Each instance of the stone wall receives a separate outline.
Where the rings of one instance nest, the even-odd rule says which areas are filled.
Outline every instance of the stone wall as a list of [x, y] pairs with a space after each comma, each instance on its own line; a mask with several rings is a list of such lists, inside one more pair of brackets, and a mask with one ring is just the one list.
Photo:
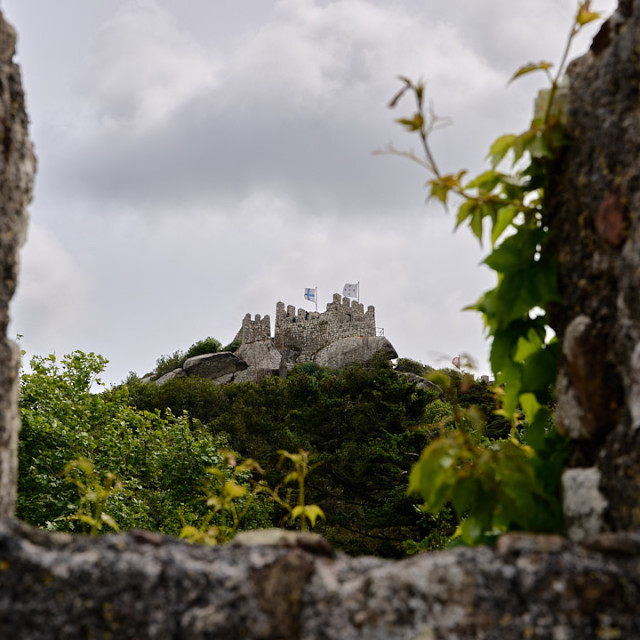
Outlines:
[[26, 208], [31, 199], [35, 167], [35, 158], [28, 135], [28, 122], [19, 68], [13, 63], [16, 41], [15, 30], [3, 20], [0, 12], [0, 143], [2, 147], [0, 155], [0, 273], [2, 277], [0, 284], [0, 517], [10, 516], [14, 513], [17, 472], [17, 448], [19, 425], [17, 410], [17, 384], [19, 353], [18, 347], [5, 336], [9, 319], [9, 304], [17, 284], [19, 256], [18, 251], [24, 240], [27, 220]]
[[[552, 325], [563, 346], [557, 389], [558, 405], [556, 415], [558, 428], [573, 439], [571, 465], [575, 468], [565, 482], [584, 487], [583, 492], [567, 492], [565, 503], [572, 513], [581, 513], [592, 529], [619, 531], [640, 528], [640, 103], [637, 96], [640, 83], [640, 1], [621, 0], [617, 13], [602, 27], [588, 54], [571, 64], [568, 130], [574, 139], [551, 172], [552, 180], [545, 190], [545, 211], [553, 239], [552, 251], [558, 260], [561, 302], [552, 308]], [[599, 525], [595, 521], [596, 510], [600, 515]]]
[[36, 531], [14, 522], [0, 520], [0, 637], [21, 640], [95, 639], [140, 640], [541, 640], [640, 639], [640, 537], [595, 538], [581, 547], [557, 536], [505, 535], [495, 548], [466, 549], [422, 555], [396, 562], [369, 557], [351, 558], [335, 552], [316, 536], [271, 531], [242, 533], [233, 543], [217, 548], [186, 544], [166, 537], [138, 531], [92, 539]]
[[270, 317], [266, 314], [263, 319], [258, 313], [253, 320], [248, 312], [242, 322], [241, 329], [238, 336], [242, 344], [251, 344], [255, 342], [270, 340], [271, 338]]
[[[310, 361], [316, 353], [325, 347], [343, 338], [358, 337], [376, 337], [375, 310], [373, 306], [369, 306], [365, 312], [363, 304], [334, 293], [332, 302], [327, 304], [326, 312], [307, 311], [301, 308], [296, 311], [293, 305], [285, 306], [283, 302], [277, 302], [273, 342], [274, 346], [282, 353], [295, 354], [294, 359], [298, 362]], [[269, 315], [262, 318], [258, 314], [253, 321], [248, 313], [243, 320], [240, 335], [243, 345], [271, 338]]]

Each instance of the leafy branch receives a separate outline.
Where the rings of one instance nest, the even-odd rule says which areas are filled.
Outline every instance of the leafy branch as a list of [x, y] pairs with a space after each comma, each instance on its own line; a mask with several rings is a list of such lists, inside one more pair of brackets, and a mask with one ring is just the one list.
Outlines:
[[278, 468], [286, 461], [292, 462], [294, 468], [284, 479], [283, 484], [295, 483], [297, 487], [295, 504], [293, 500], [294, 490], [288, 487], [284, 497], [280, 496], [280, 484], [273, 489], [264, 487], [274, 501], [288, 512], [286, 518], [294, 522], [298, 519], [301, 531], [307, 531], [309, 527], [308, 522], [312, 528], [315, 526], [317, 518], [326, 519], [323, 511], [317, 504], [306, 505], [305, 501], [305, 484], [307, 475], [320, 463], [310, 464], [311, 453], [300, 448], [296, 454], [283, 450], [279, 450], [280, 458]]
[[[547, 309], [552, 303], [562, 301], [558, 292], [556, 258], [548, 248], [550, 231], [543, 206], [544, 191], [553, 162], [570, 139], [564, 128], [563, 80], [572, 43], [582, 28], [601, 16], [590, 9], [590, 0], [579, 1], [566, 45], [555, 75], [551, 75], [549, 62], [529, 63], [516, 71], [510, 81], [541, 70], [550, 81], [550, 88], [539, 93], [533, 120], [523, 133], [502, 135], [493, 142], [488, 153], [490, 168], [469, 181], [465, 181], [466, 171], [442, 175], [437, 166], [428, 141], [437, 121], [424, 107], [425, 85], [400, 77], [403, 86], [389, 104], [393, 109], [407, 92], [415, 96], [416, 108], [415, 114], [396, 120], [408, 131], [419, 135], [424, 155], [420, 157], [410, 152], [399, 153], [419, 163], [431, 173], [429, 197], [440, 201], [446, 206], [451, 195], [462, 200], [457, 212], [456, 229], [466, 223], [481, 244], [488, 231], [492, 250], [483, 262], [497, 274], [497, 285], [468, 308], [481, 312], [491, 342], [490, 361], [503, 407], [498, 411], [512, 423], [512, 439], [486, 454], [463, 432], [452, 434], [428, 446], [412, 472], [410, 490], [421, 493], [428, 509], [440, 510], [446, 501], [451, 501], [460, 517], [467, 513], [467, 539], [483, 541], [488, 527], [530, 529], [533, 524], [526, 514], [510, 508], [508, 517], [500, 517], [499, 512], [514, 496], [477, 496], [485, 485], [495, 490], [494, 481], [501, 474], [518, 488], [521, 502], [527, 496], [542, 496], [533, 470], [544, 473], [540, 460], [553, 458], [563, 446], [550, 428], [551, 390], [556, 378], [560, 347], [548, 324]], [[524, 450], [517, 437], [523, 414], [526, 424], [523, 439], [532, 446]], [[548, 531], [549, 523], [540, 517], [537, 525]], [[511, 165], [507, 171], [498, 170], [508, 158]], [[530, 459], [525, 475], [517, 468]], [[529, 508], [527, 512], [544, 513], [544, 499], [541, 511]], [[494, 474], [484, 475], [494, 466]], [[489, 513], [482, 512], [488, 502]]]

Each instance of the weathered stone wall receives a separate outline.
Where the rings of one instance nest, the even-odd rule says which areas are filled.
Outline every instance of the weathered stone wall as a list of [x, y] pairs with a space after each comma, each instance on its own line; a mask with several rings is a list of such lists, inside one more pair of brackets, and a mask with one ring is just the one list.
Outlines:
[[631, 639], [640, 637], [640, 537], [599, 537], [580, 547], [556, 536], [504, 536], [496, 548], [462, 549], [445, 553], [425, 554], [398, 563], [371, 557], [351, 558], [334, 552], [315, 536], [274, 532], [252, 532], [221, 548], [191, 546], [144, 531], [92, 539], [34, 531], [12, 521], [0, 522], [0, 637], [24, 640], [83, 640], [87, 638], [223, 640], [523, 640]]
[[325, 347], [343, 338], [376, 336], [375, 311], [374, 306], [369, 306], [365, 312], [363, 304], [334, 293], [332, 302], [327, 304], [326, 312], [307, 311], [301, 308], [296, 311], [293, 305], [286, 306], [282, 301], [277, 303], [273, 339], [271, 336], [270, 317], [257, 315], [253, 320], [250, 314], [246, 314], [238, 336], [244, 346], [257, 342], [272, 340], [272, 345], [283, 354], [288, 361], [302, 362], [311, 361], [316, 353]]
[[274, 337], [274, 345], [281, 351], [290, 350], [299, 354], [298, 362], [310, 361], [316, 353], [326, 346], [343, 338], [354, 337], [376, 337], [375, 312], [374, 306], [369, 306], [365, 312], [363, 305], [348, 298], [343, 298], [338, 294], [334, 294], [332, 302], [327, 304], [325, 313], [308, 312], [300, 308], [297, 313], [292, 305], [287, 307], [281, 302], [277, 303]]
[[[552, 248], [558, 259], [562, 302], [552, 310], [552, 326], [561, 340], [563, 353], [558, 382], [558, 427], [573, 438], [572, 471], [565, 483], [584, 488], [579, 492], [566, 492], [566, 508], [573, 513], [581, 513], [591, 529], [619, 531], [640, 528], [640, 102], [638, 98], [640, 79], [640, 1], [623, 0], [617, 14], [602, 28], [589, 53], [571, 65], [568, 128], [574, 139], [555, 167], [552, 180], [546, 191], [545, 209], [554, 240]], [[600, 523], [593, 518], [598, 510]]]
[[248, 312], [244, 317], [239, 335], [242, 344], [251, 344], [255, 342], [270, 340], [271, 338], [270, 317], [266, 314], [263, 319], [258, 313], [253, 320]]
[[16, 287], [18, 271], [18, 251], [24, 240], [27, 219], [26, 208], [31, 199], [35, 167], [35, 159], [28, 135], [26, 110], [19, 69], [13, 62], [16, 42], [16, 33], [4, 20], [0, 11], [0, 256], [0, 498], [0, 517], [12, 516], [14, 512], [17, 475], [17, 448], [19, 425], [17, 410], [17, 382], [19, 359], [19, 349], [5, 336], [9, 318], [9, 304]]

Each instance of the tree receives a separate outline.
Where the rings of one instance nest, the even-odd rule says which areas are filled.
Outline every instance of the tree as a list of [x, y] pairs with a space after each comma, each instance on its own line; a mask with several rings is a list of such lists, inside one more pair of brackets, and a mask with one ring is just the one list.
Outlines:
[[[101, 480], [111, 474], [121, 485], [121, 489], [109, 498], [105, 511], [122, 530], [136, 527], [178, 535], [184, 524], [196, 522], [208, 512], [203, 488], [207, 483], [209, 468], [217, 468], [223, 476], [230, 473], [222, 450], [229, 444], [223, 436], [214, 436], [197, 421], [181, 414], [177, 417], [169, 411], [163, 413], [137, 410], [130, 405], [128, 387], [100, 391], [101, 383], [98, 377], [108, 362], [100, 356], [77, 351], [58, 360], [54, 355], [31, 358], [31, 372], [21, 376], [20, 411], [23, 424], [19, 448], [20, 471], [17, 510], [18, 516], [33, 525], [59, 530], [82, 531], [82, 521], [77, 518], [79, 499], [76, 481], [89, 482], [98, 491]], [[266, 525], [269, 511], [259, 499], [245, 524]]]

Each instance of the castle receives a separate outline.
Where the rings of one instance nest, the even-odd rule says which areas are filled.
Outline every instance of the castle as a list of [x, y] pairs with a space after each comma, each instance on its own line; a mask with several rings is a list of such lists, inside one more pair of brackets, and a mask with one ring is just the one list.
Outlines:
[[397, 358], [397, 352], [386, 338], [377, 335], [374, 306], [368, 306], [365, 312], [364, 305], [335, 293], [332, 302], [328, 303], [325, 312], [310, 312], [277, 302], [274, 335], [271, 335], [271, 323], [269, 315], [252, 317], [247, 313], [243, 320], [241, 328], [234, 341], [241, 343], [235, 352], [220, 352], [191, 357], [179, 368], [164, 375], [154, 382], [161, 384], [176, 377], [195, 376], [210, 378], [218, 384], [249, 381], [256, 382], [265, 377], [276, 376], [286, 376], [288, 371], [298, 363], [314, 362], [320, 366], [336, 369], [355, 363], [368, 364], [378, 353], [389, 359]]
[[334, 293], [332, 302], [328, 303], [325, 312], [309, 312], [301, 308], [296, 311], [293, 305], [286, 306], [282, 301], [277, 303], [273, 339], [271, 335], [270, 317], [257, 315], [252, 319], [249, 313], [244, 317], [238, 337], [243, 346], [262, 341], [272, 341], [273, 346], [288, 360], [294, 359], [298, 362], [310, 361], [324, 348], [344, 338], [353, 338], [376, 337], [375, 308], [369, 305], [365, 312], [363, 304]]

